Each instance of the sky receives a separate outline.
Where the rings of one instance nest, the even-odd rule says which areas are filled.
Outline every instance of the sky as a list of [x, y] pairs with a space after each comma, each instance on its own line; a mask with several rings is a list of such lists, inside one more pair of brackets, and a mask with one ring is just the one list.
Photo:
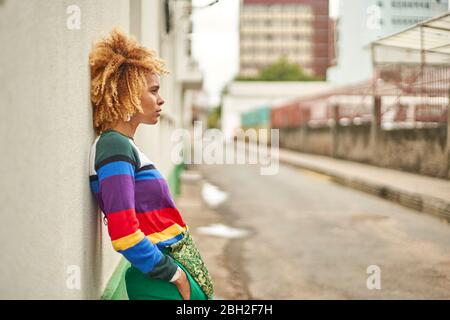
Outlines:
[[[204, 88], [210, 97], [208, 102], [213, 106], [217, 105], [220, 100], [220, 93], [223, 86], [233, 78], [237, 74], [239, 66], [239, 0], [220, 0], [217, 4], [203, 9], [195, 9], [192, 16], [193, 22], [192, 47], [192, 51], [194, 58], [198, 61], [200, 69], [203, 73], [204, 77]], [[338, 0], [330, 0], [330, 16], [337, 16], [338, 6]], [[212, 2], [212, 0], [193, 0], [193, 5], [198, 7]]]

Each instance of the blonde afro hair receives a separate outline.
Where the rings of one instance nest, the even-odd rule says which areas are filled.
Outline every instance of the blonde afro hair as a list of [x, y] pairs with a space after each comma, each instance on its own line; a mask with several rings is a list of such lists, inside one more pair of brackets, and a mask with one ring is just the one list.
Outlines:
[[114, 28], [108, 37], [104, 38], [95, 44], [89, 56], [90, 67], [91, 71], [91, 99], [93, 110], [93, 122], [95, 130], [98, 135], [115, 124], [120, 119], [126, 120], [137, 112], [143, 113], [140, 103], [140, 99], [142, 91], [147, 85], [145, 78], [146, 74], [150, 72], [160, 75], [168, 72], [164, 67], [164, 61], [157, 57], [155, 51], [146, 48], [138, 44], [135, 39], [128, 37], [118, 29]]

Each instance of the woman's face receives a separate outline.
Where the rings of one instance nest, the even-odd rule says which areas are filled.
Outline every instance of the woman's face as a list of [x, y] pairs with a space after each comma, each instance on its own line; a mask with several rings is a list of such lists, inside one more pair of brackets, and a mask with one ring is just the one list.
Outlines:
[[160, 115], [162, 109], [161, 108], [164, 103], [164, 101], [160, 95], [159, 91], [160, 87], [159, 77], [153, 73], [148, 73], [146, 77], [147, 86], [143, 91], [141, 97], [141, 105], [144, 112], [143, 114], [138, 113], [135, 115], [138, 115], [141, 123], [150, 124], [156, 124]]

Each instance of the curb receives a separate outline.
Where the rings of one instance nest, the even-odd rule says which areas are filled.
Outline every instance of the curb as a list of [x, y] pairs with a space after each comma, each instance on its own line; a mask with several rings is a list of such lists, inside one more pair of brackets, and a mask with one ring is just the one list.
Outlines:
[[312, 171], [329, 176], [333, 181], [342, 185], [368, 193], [418, 211], [433, 215], [447, 222], [450, 222], [450, 200], [446, 201], [439, 198], [424, 195], [405, 191], [400, 189], [396, 189], [390, 186], [378, 184], [366, 181], [362, 179], [354, 178], [350, 178], [342, 174], [329, 170], [297, 162], [287, 160], [280, 157], [280, 162], [282, 163]]

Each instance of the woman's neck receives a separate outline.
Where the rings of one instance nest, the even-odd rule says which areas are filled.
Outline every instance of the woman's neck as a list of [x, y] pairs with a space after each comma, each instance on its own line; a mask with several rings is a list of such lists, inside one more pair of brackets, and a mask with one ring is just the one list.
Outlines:
[[134, 139], [134, 137], [137, 127], [137, 125], [130, 121], [129, 122], [119, 121], [116, 125], [110, 128], [123, 134], [127, 136], [132, 139]]

